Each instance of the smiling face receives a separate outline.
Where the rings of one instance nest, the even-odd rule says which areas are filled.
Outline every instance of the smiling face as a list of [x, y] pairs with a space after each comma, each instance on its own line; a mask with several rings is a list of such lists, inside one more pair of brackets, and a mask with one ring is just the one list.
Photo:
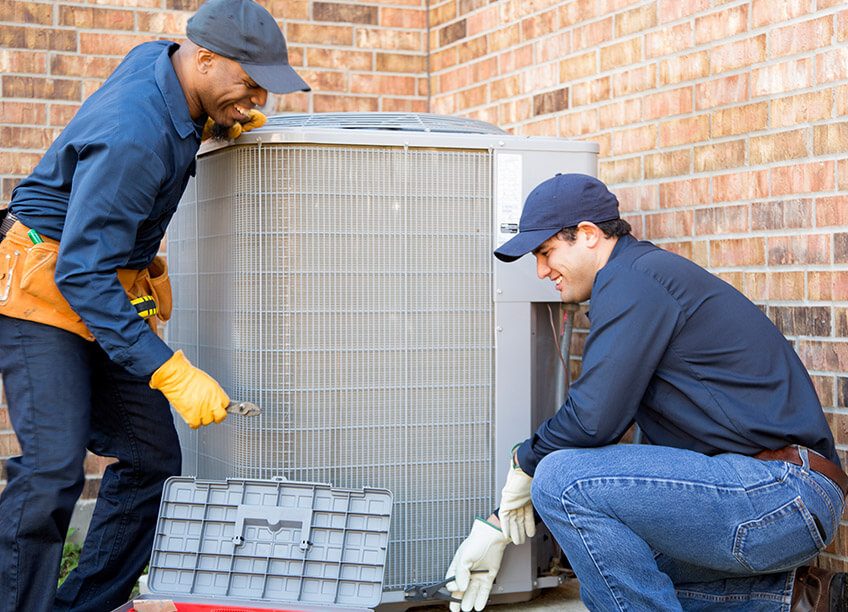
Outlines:
[[247, 112], [256, 106], [263, 106], [267, 99], [267, 91], [258, 85], [237, 62], [201, 48], [198, 59], [201, 75], [201, 83], [198, 89], [198, 98], [203, 111], [221, 126], [228, 127], [239, 121], [244, 122], [247, 118]]
[[548, 278], [554, 282], [563, 302], [580, 303], [590, 298], [596, 273], [605, 265], [614, 242], [604, 238], [601, 230], [591, 223], [582, 222], [578, 227], [576, 239], [572, 242], [555, 235], [547, 240], [533, 252], [537, 263], [537, 274], [540, 279]]

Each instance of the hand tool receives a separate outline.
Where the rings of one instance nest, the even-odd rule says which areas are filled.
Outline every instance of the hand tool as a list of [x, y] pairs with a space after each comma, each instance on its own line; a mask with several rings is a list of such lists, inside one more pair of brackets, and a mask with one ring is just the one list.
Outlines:
[[[462, 600], [453, 597], [448, 593], [440, 590], [456, 578], [451, 577], [435, 583], [411, 585], [404, 592], [404, 598], [408, 601], [417, 601], [440, 600], [456, 602], [460, 602]], [[472, 570], [470, 574], [485, 573], [489, 570]]]
[[262, 411], [256, 404], [244, 401], [231, 401], [229, 405], [225, 408], [227, 412], [244, 416], [258, 416]]

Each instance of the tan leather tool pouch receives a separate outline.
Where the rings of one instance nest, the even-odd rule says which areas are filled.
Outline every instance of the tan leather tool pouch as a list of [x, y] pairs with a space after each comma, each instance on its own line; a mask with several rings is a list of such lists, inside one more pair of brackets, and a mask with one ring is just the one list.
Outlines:
[[[27, 234], [30, 229], [17, 221], [0, 244], [0, 313], [7, 316], [41, 323], [64, 329], [93, 342], [94, 337], [61, 293], [55, 283], [55, 275], [59, 246], [57, 241], [44, 237], [41, 243], [33, 244]], [[170, 317], [172, 306], [170, 284], [165, 261], [158, 255], [147, 270], [117, 269], [117, 277], [130, 299], [146, 295], [153, 295], [159, 313], [155, 316], [146, 320], [153, 331], [158, 332], [156, 318], [164, 322]]]

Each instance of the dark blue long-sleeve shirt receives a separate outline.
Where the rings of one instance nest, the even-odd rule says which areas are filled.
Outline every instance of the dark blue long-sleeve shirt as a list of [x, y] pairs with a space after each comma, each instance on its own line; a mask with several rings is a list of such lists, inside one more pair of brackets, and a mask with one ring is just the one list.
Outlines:
[[22, 181], [13, 192], [10, 208], [22, 223], [61, 243], [55, 278], [59, 289], [111, 359], [141, 377], [150, 375], [174, 353], [137, 314], [116, 277], [117, 268], [144, 269], [152, 262], [190, 176], [194, 174], [195, 158], [205, 117], [193, 122], [183, 92], [169, 57], [179, 46], [169, 41], [154, 41], [136, 46], [104, 83], [83, 105], [45, 154], [30, 176]]
[[541, 458], [555, 450], [572, 447], [597, 447], [617, 442], [635, 419], [649, 443], [693, 450], [709, 455], [728, 452], [750, 455], [796, 443], [815, 450], [839, 464], [833, 439], [809, 375], [791, 345], [759, 308], [734, 288], [688, 260], [628, 235], [618, 240], [608, 261], [595, 277], [589, 311], [591, 326], [584, 348], [582, 374], [570, 387], [568, 398], [555, 416], [544, 422], [518, 449], [518, 463], [531, 476]]

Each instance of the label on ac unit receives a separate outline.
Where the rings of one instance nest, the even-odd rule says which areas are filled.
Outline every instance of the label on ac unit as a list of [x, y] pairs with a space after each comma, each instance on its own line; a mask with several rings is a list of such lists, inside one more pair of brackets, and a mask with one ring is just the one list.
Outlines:
[[497, 222], [496, 247], [498, 247], [518, 233], [518, 226], [523, 204], [522, 193], [522, 180], [523, 172], [522, 163], [523, 157], [519, 154], [511, 154], [504, 153], [497, 155], [496, 182], [496, 199], [497, 203], [496, 218]]

